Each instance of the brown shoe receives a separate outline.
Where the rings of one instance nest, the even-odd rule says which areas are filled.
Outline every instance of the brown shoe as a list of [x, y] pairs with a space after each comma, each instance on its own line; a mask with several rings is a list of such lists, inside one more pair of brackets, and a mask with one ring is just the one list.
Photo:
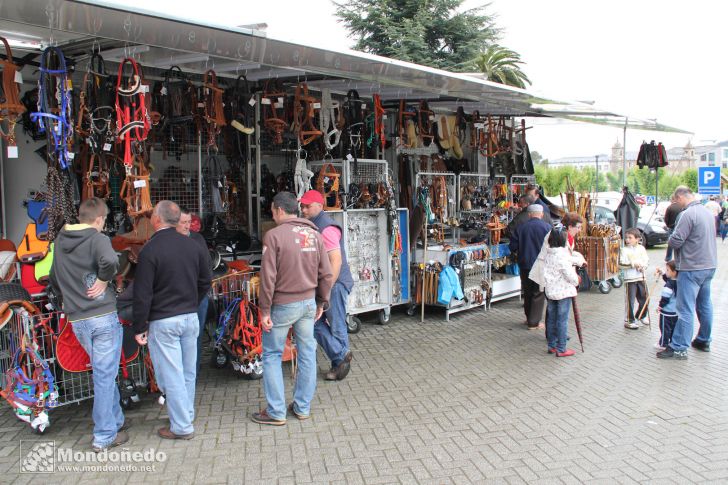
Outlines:
[[93, 451], [98, 453], [106, 449], [113, 448], [124, 444], [128, 442], [129, 438], [128, 434], [124, 431], [119, 431], [114, 439], [111, 443], [106, 446], [102, 447], [97, 446], [93, 445]]
[[270, 417], [267, 413], [267, 409], [263, 409], [259, 412], [252, 414], [251, 419], [254, 422], [260, 424], [279, 426], [282, 426], [286, 424], [286, 419], [281, 420]]
[[337, 371], [338, 367], [334, 368], [332, 367], [324, 376], [324, 380], [331, 381], [333, 381], [337, 380]]
[[343, 380], [348, 374], [350, 370], [350, 363], [345, 360], [344, 360], [337, 366], [336, 373], [336, 379], [339, 380]]
[[193, 438], [195, 434], [194, 432], [187, 434], [183, 435], [179, 435], [174, 433], [167, 427], [163, 427], [158, 430], [158, 435], [165, 439], [178, 440], [189, 440]]
[[291, 402], [288, 407], [288, 412], [296, 417], [297, 419], [302, 421], [310, 418], [310, 415], [304, 415], [297, 413], [294, 409], [294, 404], [295, 403]]
[[344, 359], [345, 362], [349, 363], [352, 361], [353, 357], [353, 353], [352, 351], [348, 351], [345, 356]]

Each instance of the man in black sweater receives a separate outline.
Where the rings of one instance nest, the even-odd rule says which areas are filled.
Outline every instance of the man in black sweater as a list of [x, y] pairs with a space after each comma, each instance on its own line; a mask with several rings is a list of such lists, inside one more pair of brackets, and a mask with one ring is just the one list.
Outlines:
[[134, 304], [134, 325], [137, 341], [141, 346], [148, 342], [156, 377], [166, 395], [167, 408], [171, 426], [158, 429], [158, 434], [165, 439], [190, 439], [195, 435], [193, 426], [197, 351], [197, 339], [199, 332], [197, 313], [199, 303], [210, 287], [211, 275], [206, 253], [199, 244], [175, 230], [181, 216], [179, 207], [171, 201], [161, 201], [155, 207], [150, 221], [156, 232], [140, 253], [135, 275]]

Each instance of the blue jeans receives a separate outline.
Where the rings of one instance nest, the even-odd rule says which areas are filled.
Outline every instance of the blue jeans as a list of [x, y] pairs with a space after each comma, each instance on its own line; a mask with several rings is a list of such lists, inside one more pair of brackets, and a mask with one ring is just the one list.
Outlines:
[[339, 365], [349, 350], [349, 346], [348, 327], [346, 321], [346, 307], [349, 294], [344, 285], [337, 281], [332, 288], [330, 296], [329, 308], [322, 317], [315, 324], [314, 329], [314, 333], [316, 340], [332, 363], [332, 368]]
[[205, 295], [199, 304], [197, 313], [199, 324], [199, 333], [197, 343], [197, 372], [199, 373], [201, 362], [201, 357], [203, 341], [205, 331], [206, 321], [209, 303], [209, 296]]
[[724, 240], [728, 234], [728, 222], [721, 222], [720, 231], [721, 239]]
[[679, 271], [677, 281], [678, 286], [677, 297], [677, 305], [678, 321], [675, 327], [670, 345], [675, 350], [681, 351], [686, 349], [690, 346], [694, 328], [694, 312], [697, 316], [700, 326], [696, 341], [708, 344], [711, 340], [713, 310], [710, 293], [710, 287], [716, 269], [693, 271]]
[[568, 320], [571, 303], [571, 298], [565, 298], [560, 300], [548, 300], [547, 309], [547, 325], [546, 329], [548, 346], [550, 348], [555, 348], [560, 353], [566, 351], [566, 346], [568, 330]]
[[77, 339], [89, 356], [91, 361], [94, 390], [94, 398], [92, 415], [94, 423], [93, 440], [93, 446], [104, 448], [113, 442], [116, 437], [118, 430], [124, 423], [124, 417], [120, 404], [120, 394], [116, 381], [119, 371], [123, 331], [116, 312], [105, 315], [73, 322], [72, 328]]
[[294, 408], [297, 414], [310, 415], [310, 404], [315, 392], [317, 375], [316, 360], [317, 343], [314, 337], [314, 321], [316, 306], [314, 298], [288, 304], [273, 305], [271, 312], [273, 327], [270, 332], [262, 332], [263, 356], [263, 384], [268, 405], [266, 409], [269, 416], [274, 419], [285, 420], [287, 410], [282, 369], [282, 355], [289, 330], [293, 326], [297, 353], [297, 372], [293, 394]]
[[189, 313], [149, 322], [148, 344], [157, 379], [161, 389], [166, 395], [166, 403], [170, 421], [170, 432], [180, 435], [185, 435], [193, 432], [195, 389], [197, 349], [197, 339], [199, 331], [199, 325], [196, 313]]

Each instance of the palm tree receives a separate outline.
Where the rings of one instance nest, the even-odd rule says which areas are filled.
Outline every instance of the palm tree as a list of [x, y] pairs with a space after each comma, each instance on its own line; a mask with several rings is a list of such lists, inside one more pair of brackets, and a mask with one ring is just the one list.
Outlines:
[[473, 60], [473, 64], [485, 75], [487, 80], [503, 84], [520, 88], [525, 88], [527, 84], [531, 85], [531, 82], [519, 66], [525, 64], [521, 60], [520, 55], [514, 51], [496, 44], [493, 44]]

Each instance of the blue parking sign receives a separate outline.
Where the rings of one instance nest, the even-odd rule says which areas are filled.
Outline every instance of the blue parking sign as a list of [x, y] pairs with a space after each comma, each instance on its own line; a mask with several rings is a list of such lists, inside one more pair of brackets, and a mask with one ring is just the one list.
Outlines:
[[720, 195], [720, 167], [698, 167], [698, 193], [705, 195]]

